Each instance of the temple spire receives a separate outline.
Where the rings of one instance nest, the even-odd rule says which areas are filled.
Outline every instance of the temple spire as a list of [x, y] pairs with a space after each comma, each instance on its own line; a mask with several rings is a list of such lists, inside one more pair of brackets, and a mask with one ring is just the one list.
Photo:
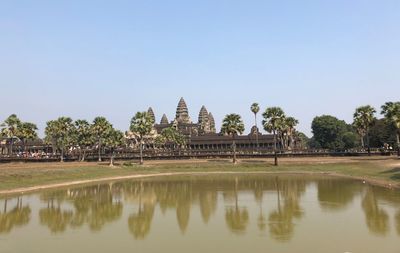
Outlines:
[[206, 122], [209, 120], [209, 115], [207, 110], [205, 106], [203, 105], [201, 108], [200, 113], [199, 111], [198, 122], [200, 124]]
[[216, 132], [215, 121], [213, 116], [211, 112], [210, 112], [208, 116], [209, 121], [210, 125], [210, 130], [213, 134], [214, 133]]
[[168, 118], [167, 118], [166, 114], [163, 114], [162, 118], [161, 119], [160, 124], [169, 124]]
[[150, 117], [152, 118], [153, 122], [155, 122], [156, 118], [155, 120], [155, 115], [153, 110], [152, 107], [149, 107], [147, 112]]
[[185, 101], [182, 96], [179, 102], [177, 107], [176, 114], [176, 120], [181, 123], [191, 123], [191, 121], [189, 115], [188, 108]]

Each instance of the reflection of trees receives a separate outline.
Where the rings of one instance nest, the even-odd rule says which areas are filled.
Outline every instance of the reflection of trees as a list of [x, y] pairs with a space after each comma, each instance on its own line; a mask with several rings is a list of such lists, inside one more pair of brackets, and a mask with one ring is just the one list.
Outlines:
[[[282, 241], [286, 241], [291, 239], [293, 235], [294, 231], [294, 218], [301, 218], [303, 215], [302, 209], [299, 204], [299, 199], [301, 195], [305, 190], [305, 182], [298, 180], [280, 180], [276, 177], [275, 186], [277, 193], [277, 210], [270, 213], [269, 218], [270, 233], [273, 238]], [[281, 195], [283, 198], [283, 202], [282, 204]]]
[[385, 235], [389, 231], [388, 220], [388, 215], [384, 209], [379, 208], [373, 187], [369, 187], [362, 201], [362, 207], [364, 211], [367, 225], [370, 231], [371, 232], [378, 235]]
[[260, 182], [256, 181], [254, 187], [254, 196], [256, 201], [259, 205], [259, 214], [257, 218], [257, 225], [260, 231], [264, 231], [266, 228], [267, 222], [266, 224], [266, 219], [263, 213], [262, 205], [263, 195], [263, 181]]
[[235, 202], [235, 206], [233, 207], [228, 207], [226, 210], [225, 215], [225, 219], [228, 227], [232, 232], [240, 234], [241, 233], [245, 232], [246, 229], [249, 221], [249, 216], [248, 212], [246, 208], [239, 208], [238, 203], [238, 196], [237, 192], [238, 188], [238, 178], [235, 178], [234, 195]]
[[23, 226], [29, 223], [31, 210], [29, 206], [24, 206], [23, 208], [22, 202], [22, 198], [18, 197], [17, 199], [17, 203], [15, 207], [9, 211], [7, 209], [7, 199], [5, 199], [4, 204], [3, 212], [0, 212], [0, 234], [3, 233], [7, 233], [11, 232], [14, 227], [18, 227]]
[[40, 223], [48, 227], [52, 233], [57, 233], [64, 232], [66, 229], [72, 217], [72, 211], [63, 211], [60, 207], [60, 206], [55, 207], [51, 201], [51, 204], [49, 203], [47, 208], [42, 209], [39, 211]]
[[137, 212], [129, 216], [128, 221], [128, 226], [131, 233], [134, 237], [136, 239], [144, 239], [148, 234], [150, 232], [151, 224], [153, 218], [155, 206], [154, 206], [153, 202], [142, 203], [142, 185], [140, 185], [139, 202], [139, 208]]
[[[41, 196], [42, 200], [47, 200], [47, 207], [40, 210], [39, 213], [41, 224], [48, 226], [51, 232], [55, 233], [64, 232], [68, 226], [75, 228], [80, 227], [85, 224], [88, 224], [91, 230], [98, 231], [107, 223], [117, 220], [122, 214], [122, 203], [118, 201], [113, 201], [112, 185], [96, 185], [98, 186], [84, 187], [66, 191], [61, 191], [46, 193]], [[74, 209], [70, 210], [63, 208], [61, 204], [65, 201], [72, 202]]]
[[346, 180], [346, 181], [339, 179], [327, 179], [323, 180], [318, 180], [318, 198], [320, 205], [323, 210], [330, 211], [338, 211], [345, 208], [349, 204], [352, 202], [355, 195], [359, 189], [359, 186], [353, 184]]

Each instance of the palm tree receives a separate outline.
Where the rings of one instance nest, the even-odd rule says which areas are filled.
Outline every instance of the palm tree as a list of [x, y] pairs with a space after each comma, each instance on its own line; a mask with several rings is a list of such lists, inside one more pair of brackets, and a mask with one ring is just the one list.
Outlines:
[[101, 162], [102, 160], [101, 155], [101, 151], [102, 145], [106, 137], [108, 132], [112, 126], [107, 120], [105, 117], [96, 117], [93, 122], [91, 129], [92, 134], [94, 137], [96, 141], [98, 148], [98, 161]]
[[[368, 136], [370, 126], [372, 125], [375, 119], [374, 115], [376, 111], [372, 106], [368, 105], [364, 106], [362, 106], [357, 108], [353, 116], [354, 120], [354, 121], [353, 125], [357, 127], [359, 133], [361, 133], [361, 138], [363, 139], [366, 134], [367, 137], [368, 156], [369, 155], [371, 155], [370, 151], [369, 134]], [[363, 140], [362, 143], [363, 145]]]
[[12, 155], [13, 153], [13, 146], [14, 138], [18, 137], [16, 136], [18, 132], [21, 122], [19, 118], [18, 118], [16, 114], [12, 114], [7, 118], [1, 126], [3, 127], [1, 131], [3, 135], [10, 139], [10, 149], [9, 154]]
[[105, 145], [111, 149], [110, 167], [114, 167], [115, 149], [117, 148], [123, 144], [124, 140], [124, 134], [120, 131], [113, 128], [110, 128], [106, 138], [105, 141]]
[[68, 147], [72, 140], [71, 139], [74, 129], [74, 127], [72, 119], [68, 117], [59, 117], [55, 122], [55, 128], [58, 134], [57, 143], [61, 150], [60, 162], [64, 162], [64, 152], [67, 147]]
[[366, 130], [363, 123], [362, 119], [358, 118], [354, 118], [353, 125], [356, 128], [357, 132], [360, 136], [361, 146], [363, 150], [365, 147], [365, 141], [364, 141], [366, 134]]
[[130, 131], [131, 131], [137, 134], [139, 138], [140, 158], [140, 165], [143, 165], [143, 141], [144, 137], [150, 134], [153, 128], [154, 121], [153, 120], [151, 116], [146, 112], [137, 112], [133, 118], [132, 116], [130, 127]]
[[284, 124], [286, 128], [286, 132], [289, 138], [286, 142], [287, 147], [291, 146], [290, 147], [291, 149], [293, 148], [294, 138], [293, 138], [295, 131], [295, 127], [298, 125], [299, 121], [293, 117], [286, 117], [284, 121], [285, 124]]
[[283, 110], [279, 107], [269, 107], [271, 108], [267, 108], [263, 115], [264, 120], [262, 122], [263, 125], [265, 130], [270, 133], [272, 132], [274, 137], [274, 163], [276, 167], [278, 165], [277, 148], [277, 132], [281, 127], [281, 126], [285, 119], [285, 114]]
[[256, 134], [256, 143], [257, 147], [259, 146], [258, 139], [258, 134], [257, 119], [257, 113], [259, 112], [260, 108], [258, 103], [253, 103], [250, 108], [253, 113], [254, 113], [255, 121], [255, 126], [257, 131]]
[[85, 160], [86, 152], [87, 147], [93, 144], [93, 141], [91, 133], [91, 127], [88, 121], [86, 120], [76, 120], [74, 123], [76, 130], [76, 143], [79, 148], [79, 158], [80, 162]]
[[27, 140], [33, 140], [37, 138], [38, 136], [36, 131], [38, 130], [37, 125], [29, 122], [22, 122], [18, 130], [17, 136], [22, 142], [24, 151], [27, 149], [25, 148]]
[[233, 161], [234, 165], [235, 164], [237, 163], [236, 158], [236, 148], [235, 137], [240, 134], [244, 133], [244, 124], [242, 120], [240, 115], [236, 114], [228, 114], [230, 115], [226, 115], [222, 123], [221, 133], [226, 134], [232, 136], [233, 159]]
[[381, 114], [383, 114], [388, 123], [389, 123], [393, 124], [396, 128], [397, 146], [398, 156], [400, 156], [400, 102], [387, 102], [380, 108], [382, 109]]

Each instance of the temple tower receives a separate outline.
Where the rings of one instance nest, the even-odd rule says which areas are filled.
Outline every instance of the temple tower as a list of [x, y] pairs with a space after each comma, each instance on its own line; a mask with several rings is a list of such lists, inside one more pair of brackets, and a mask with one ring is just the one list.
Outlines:
[[205, 106], [202, 106], [202, 107], [199, 113], [198, 122], [200, 133], [210, 133], [211, 131], [211, 126], [209, 116], [209, 114]]
[[181, 98], [178, 104], [176, 112], [176, 119], [179, 123], [183, 123], [190, 124], [191, 122], [191, 118], [190, 120], [188, 109], [186, 103], [183, 98]]
[[200, 113], [199, 111], [198, 122], [200, 124], [206, 122], [209, 120], [209, 115], [207, 110], [205, 106], [203, 105], [201, 108]]
[[210, 132], [212, 133], [216, 133], [215, 121], [213, 116], [211, 112], [210, 112], [208, 116], [210, 127]]
[[155, 116], [153, 109], [150, 107], [149, 107], [147, 112], [148, 114], [152, 119], [155, 124], [155, 119], [156, 121]]
[[166, 114], [163, 114], [162, 118], [161, 119], [160, 124], [167, 125], [165, 124], [169, 124], [168, 118], [167, 118]]

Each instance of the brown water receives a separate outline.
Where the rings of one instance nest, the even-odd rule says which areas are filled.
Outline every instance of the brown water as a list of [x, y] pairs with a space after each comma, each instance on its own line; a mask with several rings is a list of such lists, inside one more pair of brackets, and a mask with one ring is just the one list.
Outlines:
[[361, 182], [346, 179], [322, 178], [303, 176], [231, 176], [171, 177], [159, 179], [119, 182], [37, 193], [0, 200], [0, 253], [17, 252], [144, 252], [239, 252], [268, 252], [277, 253], [281, 252], [306, 253], [310, 252], [339, 253], [347, 252], [374, 253], [400, 253], [400, 192], [366, 185]]

